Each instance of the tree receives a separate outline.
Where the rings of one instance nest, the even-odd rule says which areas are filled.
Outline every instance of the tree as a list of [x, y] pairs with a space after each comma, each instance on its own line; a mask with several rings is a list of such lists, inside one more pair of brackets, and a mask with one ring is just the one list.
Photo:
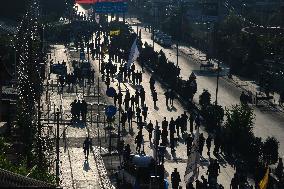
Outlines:
[[206, 121], [206, 125], [208, 130], [211, 131], [217, 129], [218, 129], [222, 122], [224, 117], [224, 108], [223, 110], [222, 106], [213, 104], [209, 104], [205, 109], [203, 113], [203, 115]]
[[205, 110], [207, 107], [208, 106], [211, 104], [211, 95], [206, 88], [205, 90], [204, 88], [203, 92], [199, 97], [199, 104], [200, 104], [202, 109]]
[[276, 163], [278, 159], [279, 154], [278, 151], [279, 147], [279, 143], [277, 139], [273, 137], [268, 137], [264, 143], [263, 148], [263, 160], [264, 162], [269, 164], [270, 165]]
[[242, 22], [241, 18], [232, 12], [229, 13], [229, 14], [224, 20], [221, 25], [221, 31], [224, 32], [224, 35], [231, 36], [235, 35], [239, 35], [241, 31], [242, 27]]
[[226, 131], [231, 138], [232, 144], [231, 144], [236, 150], [242, 154], [246, 154], [248, 151], [248, 149], [243, 147], [245, 146], [249, 146], [251, 143], [254, 137], [253, 132], [254, 120], [254, 116], [253, 109], [248, 106], [238, 105], [234, 105], [231, 110], [226, 110], [226, 114], [227, 120], [225, 124], [225, 127]]

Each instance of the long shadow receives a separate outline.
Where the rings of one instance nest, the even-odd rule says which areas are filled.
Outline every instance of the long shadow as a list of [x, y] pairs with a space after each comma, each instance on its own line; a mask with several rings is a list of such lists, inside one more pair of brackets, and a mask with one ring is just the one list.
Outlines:
[[171, 106], [171, 111], [172, 111], [176, 112], [177, 110], [175, 106]]
[[[208, 70], [192, 70], [195, 74], [195, 75], [199, 76], [212, 77], [216, 77], [217, 76], [217, 72], [215, 72]], [[223, 73], [222, 75], [222, 72], [220, 72], [220, 77], [226, 76], [227, 75]]]
[[165, 158], [169, 160], [170, 160], [172, 156], [171, 155], [166, 149], [165, 154]]
[[172, 112], [172, 109], [168, 106], [167, 105], [167, 110], [171, 112]]
[[85, 160], [84, 163], [84, 168], [83, 166], [84, 171], [88, 172], [91, 168], [90, 168], [88, 160]]

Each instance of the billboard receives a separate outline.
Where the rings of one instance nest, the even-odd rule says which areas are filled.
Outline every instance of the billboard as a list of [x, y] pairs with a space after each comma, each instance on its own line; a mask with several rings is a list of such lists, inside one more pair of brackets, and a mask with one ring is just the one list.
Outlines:
[[75, 2], [78, 4], [92, 4], [96, 1], [94, 0], [76, 0]]
[[94, 4], [94, 9], [96, 13], [123, 13], [127, 12], [128, 8], [128, 6], [127, 2], [119, 1], [113, 1], [111, 2], [98, 2]]

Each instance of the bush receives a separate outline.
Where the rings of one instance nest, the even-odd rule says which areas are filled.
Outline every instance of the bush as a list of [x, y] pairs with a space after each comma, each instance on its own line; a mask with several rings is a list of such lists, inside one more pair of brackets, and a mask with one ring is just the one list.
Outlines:
[[227, 132], [231, 138], [233, 148], [242, 155], [247, 155], [248, 153], [248, 148], [244, 148], [244, 146], [249, 146], [252, 142], [254, 138], [253, 131], [254, 121], [253, 123], [254, 117], [253, 111], [250, 107], [246, 106], [238, 105], [234, 105], [231, 110], [227, 110], [226, 113], [227, 120], [225, 124], [225, 132]]
[[279, 153], [278, 152], [279, 147], [279, 143], [276, 138], [272, 137], [268, 137], [264, 143], [263, 146], [263, 161], [268, 164], [271, 165], [271, 164], [275, 164], [278, 160]]
[[209, 104], [205, 109], [202, 114], [204, 118], [206, 123], [205, 123], [208, 130], [210, 131], [217, 130], [215, 129], [219, 130], [219, 126], [220, 126], [223, 120], [224, 116], [224, 109], [219, 105], [215, 105]]

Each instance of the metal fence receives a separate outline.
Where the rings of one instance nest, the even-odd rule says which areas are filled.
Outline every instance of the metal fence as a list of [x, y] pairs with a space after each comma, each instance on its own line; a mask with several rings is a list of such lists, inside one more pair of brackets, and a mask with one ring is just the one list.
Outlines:
[[22, 175], [11, 172], [0, 168], [0, 186], [3, 187], [37, 187], [52, 188], [56, 188], [56, 186], [49, 183], [26, 177]]

